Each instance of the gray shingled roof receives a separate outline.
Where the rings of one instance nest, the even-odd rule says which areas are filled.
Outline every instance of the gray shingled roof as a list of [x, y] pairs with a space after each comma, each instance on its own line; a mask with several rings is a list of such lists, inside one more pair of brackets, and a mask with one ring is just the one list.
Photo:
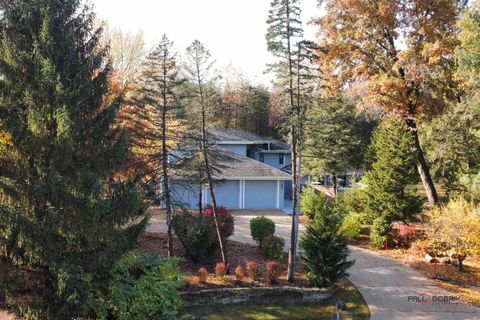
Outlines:
[[212, 128], [208, 130], [216, 140], [221, 141], [260, 141], [267, 143], [270, 139], [257, 135], [253, 133], [242, 130], [229, 128]]
[[247, 157], [245, 157], [235, 153], [221, 150], [217, 157], [215, 167], [219, 172], [215, 174], [215, 179], [222, 180], [249, 178], [253, 180], [290, 180], [291, 176], [283, 171], [266, 164]]

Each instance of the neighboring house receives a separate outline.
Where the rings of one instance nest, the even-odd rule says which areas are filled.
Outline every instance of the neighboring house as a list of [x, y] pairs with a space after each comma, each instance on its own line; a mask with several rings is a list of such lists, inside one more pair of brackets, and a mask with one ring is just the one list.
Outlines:
[[[242, 130], [230, 129], [211, 129], [209, 131], [218, 149], [218, 158], [215, 163], [214, 182], [217, 205], [235, 209], [288, 209], [290, 205], [291, 193], [291, 175], [280, 169], [291, 163], [291, 155], [290, 146], [284, 142], [275, 139], [262, 137]], [[177, 181], [172, 183], [172, 195], [177, 203], [181, 203], [188, 208], [198, 208], [200, 201], [204, 205], [211, 204], [211, 199], [207, 186], [192, 185]]]

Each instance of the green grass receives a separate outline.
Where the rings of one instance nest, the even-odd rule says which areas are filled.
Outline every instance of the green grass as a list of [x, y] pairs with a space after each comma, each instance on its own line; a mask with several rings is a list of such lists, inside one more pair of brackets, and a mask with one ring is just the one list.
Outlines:
[[285, 305], [275, 305], [247, 304], [194, 308], [186, 309], [185, 312], [193, 315], [200, 320], [283, 320], [334, 319], [336, 314], [335, 305], [336, 299], [342, 299], [347, 304], [347, 310], [342, 313], [343, 319], [366, 320], [370, 318], [370, 312], [363, 298], [354, 285], [345, 279], [340, 282], [340, 289], [328, 300], [321, 304], [311, 303], [307, 304]]

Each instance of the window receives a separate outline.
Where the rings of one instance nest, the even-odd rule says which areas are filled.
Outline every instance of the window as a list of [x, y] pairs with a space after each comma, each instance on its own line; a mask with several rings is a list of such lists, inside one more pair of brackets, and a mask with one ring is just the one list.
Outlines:
[[262, 162], [263, 163], [265, 159], [264, 158], [264, 154], [262, 153], [260, 153], [260, 162]]
[[284, 165], [285, 161], [285, 155], [282, 153], [280, 153], [279, 156], [279, 163], [280, 165]]

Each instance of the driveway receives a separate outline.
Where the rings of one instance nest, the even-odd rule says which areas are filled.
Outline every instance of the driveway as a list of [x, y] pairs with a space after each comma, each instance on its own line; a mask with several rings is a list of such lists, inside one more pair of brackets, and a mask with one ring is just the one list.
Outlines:
[[[480, 319], [480, 309], [462, 302], [456, 303], [446, 303], [432, 302], [432, 300], [455, 295], [438, 287], [435, 283], [424, 277], [420, 273], [396, 260], [358, 247], [350, 247], [352, 259], [356, 261], [354, 266], [349, 271], [349, 278], [357, 287], [365, 299], [371, 311], [371, 320], [398, 320], [402, 319], [417, 320], [447, 320], [461, 320]], [[421, 304], [413, 300], [415, 296], [425, 296], [425, 304]]]
[[[412, 300], [421, 295], [429, 302], [440, 297], [456, 296], [454, 294], [444, 290], [418, 272], [396, 260], [362, 248], [351, 246], [350, 258], [355, 260], [355, 264], [349, 271], [349, 278], [358, 288], [368, 304], [372, 315], [371, 320], [462, 320], [480, 320], [480, 309], [463, 302], [451, 303], [432, 303], [420, 304]], [[240, 211], [234, 211], [235, 221], [235, 233], [230, 239], [241, 242], [250, 243], [255, 243], [250, 235], [249, 222], [252, 218], [262, 215], [272, 219], [276, 225], [276, 234], [285, 238], [285, 247], [289, 247], [291, 222], [291, 217], [280, 211]], [[161, 216], [152, 216], [148, 231], [155, 232], [165, 232], [165, 218]], [[305, 226], [300, 223], [300, 233], [304, 232]]]
[[[275, 234], [285, 239], [285, 249], [289, 248], [292, 217], [281, 210], [232, 210], [235, 218], [235, 226], [234, 235], [228, 239], [244, 243], [257, 244], [252, 238], [250, 234], [250, 220], [258, 216], [265, 216], [275, 221], [276, 229]], [[151, 217], [149, 226], [147, 229], [148, 232], [165, 232], [167, 231], [166, 227], [165, 216], [156, 214]], [[299, 229], [300, 234], [304, 231], [305, 227], [301, 223]]]

